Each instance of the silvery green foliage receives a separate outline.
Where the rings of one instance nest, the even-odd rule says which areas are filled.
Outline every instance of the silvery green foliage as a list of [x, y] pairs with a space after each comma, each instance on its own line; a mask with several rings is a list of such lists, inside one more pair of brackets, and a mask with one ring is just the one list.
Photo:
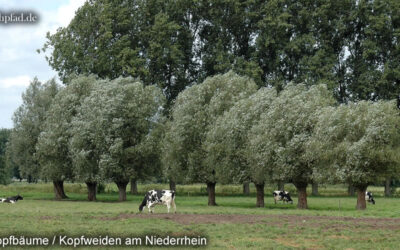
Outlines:
[[267, 173], [275, 180], [293, 181], [294, 183], [307, 184], [312, 179], [313, 165], [308, 159], [307, 145], [311, 137], [320, 112], [323, 108], [334, 103], [332, 95], [327, 89], [326, 85], [316, 85], [309, 88], [302, 84], [297, 85], [289, 85], [274, 99], [269, 108], [262, 114], [258, 123], [253, 127], [249, 133], [249, 142], [248, 153], [250, 160], [249, 168], [253, 175], [261, 181], [265, 179]]
[[214, 126], [208, 132], [206, 141], [208, 154], [207, 157], [209, 164], [214, 164], [218, 180], [225, 183], [241, 183], [245, 181], [253, 181], [257, 182], [266, 179], [266, 173], [250, 171], [250, 166], [247, 152], [248, 148], [248, 132], [251, 128], [259, 119], [261, 114], [266, 112], [276, 97], [277, 95], [276, 90], [271, 88], [262, 88], [247, 98], [239, 100], [231, 109], [218, 118]]
[[100, 82], [93, 76], [80, 76], [75, 78], [64, 88], [57, 94], [47, 114], [47, 117], [39, 137], [37, 147], [37, 155], [41, 168], [42, 176], [51, 180], [59, 181], [69, 179], [71, 179], [73, 171], [71, 154], [69, 147], [69, 143], [72, 136], [71, 129], [71, 123], [73, 118], [76, 114], [83, 101], [90, 93], [94, 86]]
[[207, 160], [207, 133], [212, 130], [216, 120], [232, 107], [238, 101], [248, 97], [257, 91], [257, 87], [255, 83], [248, 78], [239, 76], [231, 71], [226, 74], [208, 78], [202, 83], [188, 88], [180, 93], [172, 109], [172, 119], [168, 123], [163, 145], [163, 162], [168, 176], [180, 181], [189, 182], [216, 182], [215, 170], [216, 164]]
[[160, 89], [154, 86], [145, 86], [140, 82], [131, 78], [119, 78], [112, 81], [107, 81], [98, 85], [84, 101], [78, 111], [77, 115], [73, 120], [72, 136], [71, 145], [74, 158], [75, 174], [79, 180], [90, 181], [111, 180], [117, 182], [128, 182], [131, 177], [138, 177], [151, 170], [149, 164], [145, 164], [153, 153], [155, 144], [151, 133], [160, 118], [160, 108], [165, 104], [165, 99]]
[[370, 102], [362, 101], [357, 103], [352, 103], [334, 108], [327, 109], [321, 115], [315, 131], [315, 137], [311, 146], [315, 151], [315, 155], [323, 160], [317, 169], [319, 174], [319, 178], [327, 180], [331, 182], [344, 182], [353, 184], [355, 186], [366, 186], [374, 182], [380, 177], [398, 172], [398, 167], [400, 163], [399, 155], [400, 137], [400, 114], [394, 101], [388, 101]]
[[26, 90], [22, 95], [22, 104], [14, 113], [13, 119], [14, 127], [11, 134], [9, 147], [11, 160], [19, 167], [20, 173], [23, 178], [31, 178], [35, 179], [39, 178], [40, 168], [36, 155], [36, 146], [40, 132], [42, 131], [44, 122], [45, 122], [47, 111], [50, 107], [54, 97], [58, 92], [60, 87], [54, 79], [51, 80], [43, 84], [35, 78], [30, 84]]

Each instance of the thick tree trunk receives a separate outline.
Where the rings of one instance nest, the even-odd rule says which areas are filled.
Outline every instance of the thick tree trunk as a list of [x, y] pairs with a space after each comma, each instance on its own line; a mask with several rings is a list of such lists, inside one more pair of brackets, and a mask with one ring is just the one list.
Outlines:
[[216, 183], [207, 183], [208, 200], [208, 205], [211, 206], [215, 206], [217, 205], [215, 199], [215, 189]]
[[359, 210], [365, 210], [366, 208], [366, 204], [365, 195], [367, 187], [368, 186], [358, 186], [356, 187], [357, 191], [357, 202], [356, 209]]
[[390, 178], [386, 178], [385, 181], [385, 188], [384, 193], [386, 197], [390, 197], [392, 195], [391, 184], [391, 180]]
[[171, 178], [170, 180], [169, 185], [170, 186], [170, 190], [172, 190], [176, 191], [176, 185], [175, 180], [174, 182]]
[[256, 194], [257, 198], [256, 203], [256, 207], [263, 207], [265, 206], [264, 199], [264, 186], [265, 184], [263, 183], [261, 184], [255, 184], [256, 188]]
[[91, 201], [96, 201], [96, 189], [97, 183], [95, 182], [86, 182], [87, 187], [88, 191], [88, 200]]
[[318, 196], [319, 195], [318, 188], [318, 183], [314, 182], [312, 184], [312, 195], [314, 196]]
[[53, 185], [54, 189], [55, 199], [63, 199], [68, 198], [65, 193], [64, 190], [63, 181], [53, 181]]
[[308, 184], [306, 183], [296, 183], [295, 185], [297, 189], [298, 195], [298, 201], [297, 208], [302, 209], [308, 209], [307, 198], [307, 194], [306, 189]]
[[278, 186], [278, 190], [284, 190], [284, 182], [282, 181], [278, 181], [277, 186]]
[[126, 201], [126, 188], [129, 182], [130, 181], [123, 181], [119, 182], [116, 182], [119, 192], [119, 201]]
[[137, 182], [135, 178], [132, 178], [130, 181], [131, 186], [130, 187], [130, 193], [135, 195], [138, 194]]
[[355, 194], [355, 187], [350, 184], [349, 183], [348, 190], [348, 195], [350, 196], [354, 196]]
[[251, 183], [248, 182], [244, 182], [243, 185], [243, 194], [248, 195], [250, 194], [250, 188], [249, 184]]

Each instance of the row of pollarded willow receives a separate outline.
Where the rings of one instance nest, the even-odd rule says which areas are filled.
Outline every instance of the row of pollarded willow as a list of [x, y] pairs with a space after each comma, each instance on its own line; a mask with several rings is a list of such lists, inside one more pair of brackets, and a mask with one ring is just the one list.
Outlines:
[[[264, 181], [290, 181], [297, 187], [299, 195], [299, 208], [307, 208], [306, 185], [312, 181], [346, 182], [358, 187], [360, 195], [367, 186], [381, 176], [393, 173], [398, 166], [399, 131], [397, 127], [399, 115], [393, 102], [363, 102], [335, 107], [331, 94], [323, 84], [310, 87], [303, 85], [289, 85], [278, 93], [272, 88], [257, 88], [253, 80], [230, 73], [206, 79], [203, 83], [188, 88], [180, 94], [173, 107], [170, 120], [165, 125], [165, 135], [158, 125], [163, 125], [159, 108], [165, 103], [161, 90], [153, 86], [146, 87], [131, 78], [112, 80], [98, 80], [94, 77], [78, 77], [60, 91], [50, 82], [46, 88], [38, 88], [34, 82], [27, 92], [20, 112], [16, 112], [15, 127], [10, 145], [16, 160], [24, 159], [20, 155], [32, 155], [28, 158], [36, 162], [32, 170], [53, 181], [57, 198], [65, 197], [62, 182], [71, 179], [87, 182], [90, 200], [95, 200], [95, 189], [98, 181], [109, 180], [116, 182], [120, 192], [120, 200], [124, 200], [126, 186], [130, 178], [142, 178], [154, 174], [154, 170], [159, 168], [160, 153], [165, 167], [165, 177], [181, 182], [207, 182], [210, 205], [215, 205], [215, 182], [240, 182], [253, 181], [257, 188], [257, 206], [264, 206]], [[26, 133], [33, 129], [37, 130], [31, 144], [24, 147], [23, 139]], [[163, 136], [162, 152], [159, 152], [159, 142]], [[40, 117], [40, 122], [34, 123], [34, 117]], [[365, 207], [359, 199], [359, 209]]]
[[[264, 184], [267, 180], [292, 182], [296, 186], [299, 196], [298, 208], [308, 208], [307, 201], [306, 186], [313, 181], [350, 183], [359, 189], [357, 209], [365, 209], [365, 200], [363, 194], [367, 186], [380, 177], [391, 172], [400, 165], [396, 152], [399, 148], [399, 112], [393, 102], [362, 102], [355, 104], [336, 106], [331, 92], [323, 85], [308, 86], [302, 85], [289, 85], [278, 93], [273, 88], [262, 88], [257, 91], [252, 88], [252, 83], [232, 73], [206, 80], [203, 84], [184, 90], [178, 97], [172, 112], [172, 118], [167, 127], [163, 150], [164, 162], [168, 162], [167, 173], [178, 181], [187, 182], [207, 182], [209, 194], [209, 205], [215, 205], [215, 183], [219, 181], [224, 183], [253, 181], [257, 188], [257, 207], [264, 207]], [[239, 96], [235, 91], [241, 88], [247, 90]], [[340, 115], [344, 108], [351, 114], [346, 116]], [[333, 124], [328, 118], [338, 116]], [[343, 130], [338, 131], [336, 125]]]

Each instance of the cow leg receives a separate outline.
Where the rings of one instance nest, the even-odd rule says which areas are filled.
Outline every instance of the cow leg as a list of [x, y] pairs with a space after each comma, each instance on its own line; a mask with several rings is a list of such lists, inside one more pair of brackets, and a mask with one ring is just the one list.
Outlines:
[[169, 214], [170, 210], [171, 204], [169, 203], [167, 203], [167, 208]]
[[174, 209], [174, 213], [176, 214], [176, 205], [174, 200], [172, 200], [172, 205]]

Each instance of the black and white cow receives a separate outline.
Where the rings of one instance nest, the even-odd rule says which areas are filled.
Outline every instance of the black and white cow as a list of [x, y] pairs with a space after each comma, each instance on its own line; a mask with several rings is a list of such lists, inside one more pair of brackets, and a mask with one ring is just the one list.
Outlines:
[[375, 201], [373, 197], [371, 192], [367, 191], [366, 190], [365, 199], [365, 200], [373, 204], [375, 204]]
[[273, 193], [275, 205], [278, 202], [276, 201], [281, 201], [293, 204], [293, 201], [290, 196], [289, 192], [282, 190], [281, 191], [277, 190], [279, 191], [274, 191]]
[[6, 198], [0, 198], [0, 202], [3, 203], [15, 203], [19, 200], [23, 200], [23, 197], [19, 195], [15, 196]]
[[142, 202], [139, 207], [139, 209], [140, 213], [143, 209], [143, 207], [147, 206], [148, 208], [150, 213], [153, 213], [155, 205], [166, 205], [169, 213], [170, 211], [171, 205], [174, 209], [175, 214], [176, 213], [175, 196], [175, 191], [171, 190], [151, 190], [146, 193], [146, 194]]

